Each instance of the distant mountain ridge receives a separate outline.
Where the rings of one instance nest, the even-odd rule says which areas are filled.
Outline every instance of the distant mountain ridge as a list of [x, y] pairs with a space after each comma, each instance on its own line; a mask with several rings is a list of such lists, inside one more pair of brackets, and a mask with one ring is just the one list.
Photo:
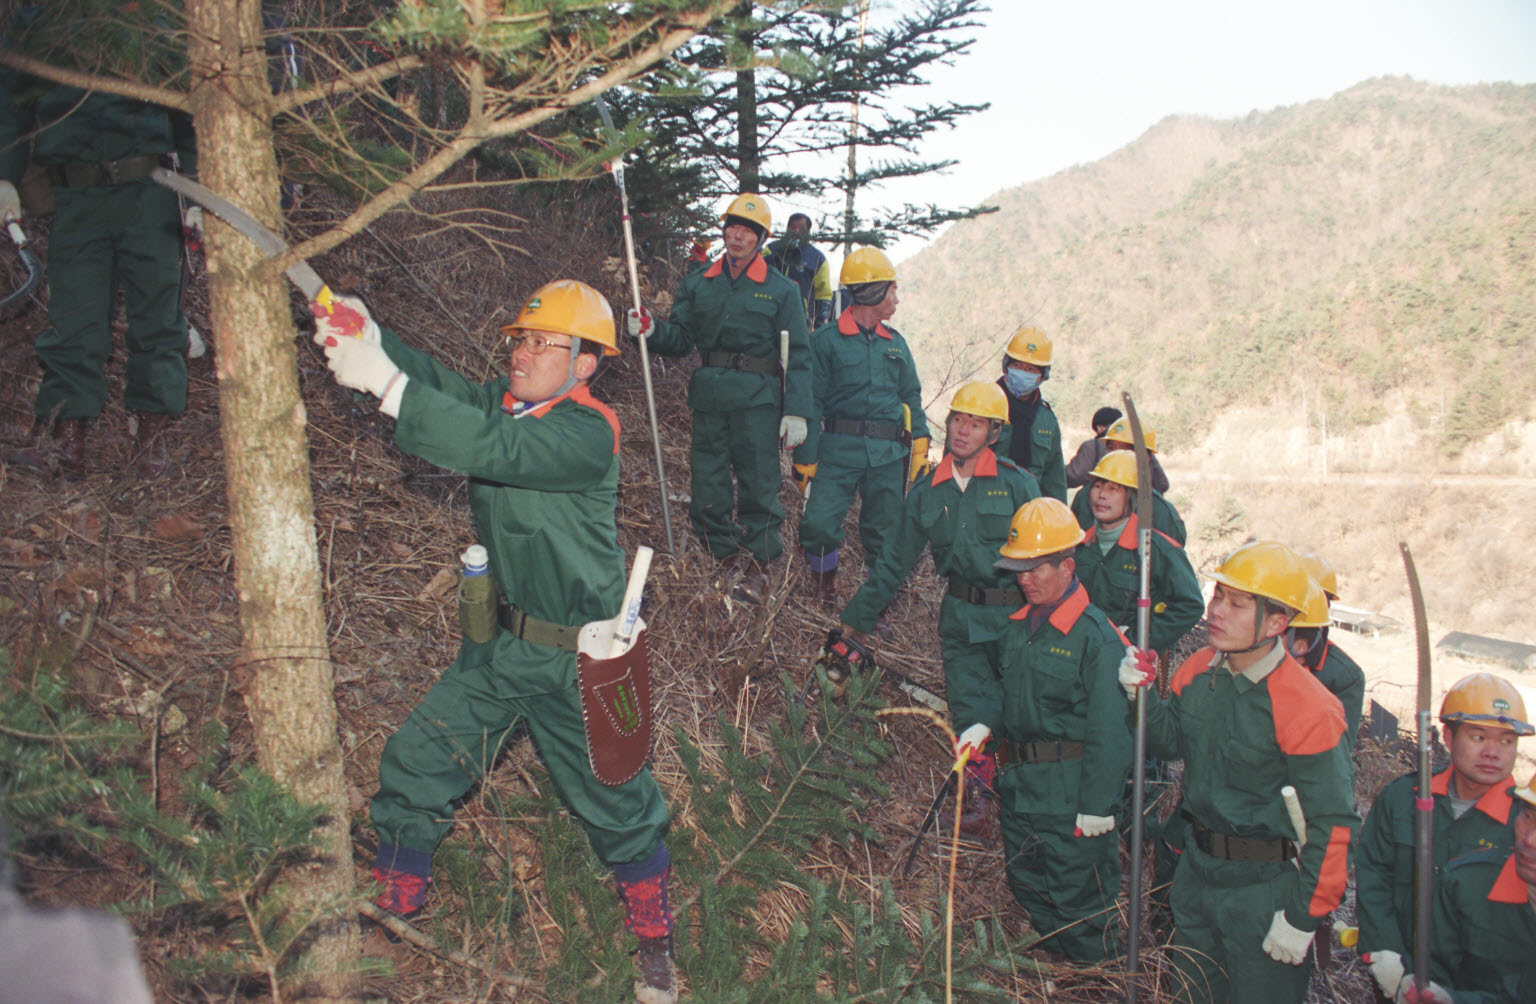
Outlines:
[[1191, 442], [1227, 406], [1294, 398], [1304, 406], [1297, 420], [1341, 430], [1372, 421], [1389, 394], [1430, 425], [1440, 451], [1453, 454], [1503, 420], [1530, 417], [1536, 374], [1531, 354], [1536, 307], [1536, 86], [1504, 84], [1446, 88], [1404, 78], [1379, 78], [1329, 98], [1223, 121], [1176, 115], [1110, 156], [989, 198], [1000, 212], [958, 224], [903, 266], [903, 304], [897, 322], [912, 341], [936, 414], [960, 378], [995, 375], [1002, 344], [1023, 321], [1042, 327], [1055, 343], [1056, 363], [1047, 390], [1072, 446], [1087, 432], [1087, 415], [1128, 388], [1166, 442]]

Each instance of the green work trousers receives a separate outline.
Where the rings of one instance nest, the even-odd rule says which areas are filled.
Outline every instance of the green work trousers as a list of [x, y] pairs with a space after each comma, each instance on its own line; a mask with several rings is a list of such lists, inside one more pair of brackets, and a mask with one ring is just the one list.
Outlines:
[[784, 513], [777, 496], [781, 479], [778, 434], [781, 412], [775, 404], [723, 412], [695, 410], [693, 415], [690, 519], [694, 529], [714, 558], [727, 558], [745, 549], [762, 562], [774, 561], [781, 553], [780, 529]]
[[799, 526], [800, 543], [807, 554], [821, 556], [837, 551], [844, 538], [843, 521], [856, 493], [863, 499], [858, 523], [866, 568], [873, 566], [887, 533], [901, 514], [909, 462], [906, 457], [884, 464], [860, 464], [849, 466], [826, 458], [824, 449]]
[[44, 371], [34, 406], [37, 418], [92, 418], [101, 413], [107, 396], [106, 367], [112, 348], [111, 322], [119, 287], [125, 292], [127, 360], [124, 406], [132, 411], [178, 415], [186, 409], [186, 323], [179, 306], [182, 249], [179, 208], [175, 194], [146, 178], [110, 186], [55, 189], [57, 208], [49, 244], [50, 327], [38, 337], [33, 349]]
[[[1073, 837], [1076, 815], [1029, 814], [1018, 809], [1017, 771], [1005, 768], [998, 781], [1007, 878], [1016, 901], [1030, 914], [1032, 925], [1042, 940], [1039, 947], [1064, 953], [1076, 962], [1095, 963], [1120, 956], [1117, 901], [1121, 880], [1117, 835], [1114, 830], [1097, 837]], [[1031, 770], [1051, 765], [1029, 765]]]
[[1171, 956], [1179, 983], [1175, 989], [1177, 1001], [1241, 1004], [1301, 1004], [1306, 995], [1312, 964], [1311, 953], [1303, 965], [1295, 966], [1271, 959], [1261, 948], [1276, 912], [1284, 908], [1294, 894], [1298, 873], [1292, 862], [1240, 862], [1215, 858], [1190, 844], [1181, 855], [1173, 880], [1171, 903], [1175, 926]]
[[608, 788], [594, 777], [588, 757], [573, 653], [525, 642], [503, 631], [489, 644], [464, 643], [458, 659], [434, 685], [398, 731], [387, 742], [380, 762], [378, 790], [370, 812], [381, 841], [431, 853], [451, 825], [455, 802], [479, 780], [516, 724], [524, 721], [560, 795], [582, 825], [598, 857], [608, 866], [647, 860], [659, 844], [670, 819], [660, 789], [647, 768], [625, 784]]

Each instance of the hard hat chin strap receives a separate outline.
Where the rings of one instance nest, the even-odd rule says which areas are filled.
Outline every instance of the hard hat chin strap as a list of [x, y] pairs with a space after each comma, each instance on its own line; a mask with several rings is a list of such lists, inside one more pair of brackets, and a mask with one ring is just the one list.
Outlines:
[[575, 365], [580, 353], [582, 339], [573, 337], [570, 348], [568, 364], [568, 375], [565, 381], [557, 391], [550, 397], [558, 398], [569, 392], [576, 384], [578, 380], [575, 370]]

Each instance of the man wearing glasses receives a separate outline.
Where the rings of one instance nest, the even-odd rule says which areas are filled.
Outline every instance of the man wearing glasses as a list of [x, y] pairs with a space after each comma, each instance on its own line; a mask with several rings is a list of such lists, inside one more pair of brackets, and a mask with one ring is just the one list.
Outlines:
[[316, 305], [317, 335], [338, 383], [380, 397], [380, 411], [396, 420], [395, 440], [404, 451], [469, 476], [469, 502], [502, 599], [499, 633], [485, 644], [464, 639], [458, 656], [384, 748], [371, 813], [380, 841], [373, 877], [381, 885], [377, 905], [406, 917], [420, 911], [427, 897], [433, 851], [451, 824], [456, 801], [478, 780], [516, 724], [525, 722], [564, 802], [582, 825], [598, 857], [612, 869], [624, 908], [624, 924], [640, 940], [636, 996], [647, 1004], [670, 1004], [677, 1000], [667, 889], [669, 858], [662, 836], [670, 818], [659, 788], [648, 769], [612, 788], [598, 781], [589, 762], [576, 675], [575, 638], [581, 625], [617, 616], [624, 586], [624, 562], [616, 531], [619, 426], [614, 414], [587, 389], [603, 358], [618, 355], [614, 318], [607, 300], [584, 283], [563, 279], [540, 288], [503, 331], [513, 343], [508, 374], [479, 385], [406, 345], [372, 321], [361, 301], [345, 297], [328, 312]]

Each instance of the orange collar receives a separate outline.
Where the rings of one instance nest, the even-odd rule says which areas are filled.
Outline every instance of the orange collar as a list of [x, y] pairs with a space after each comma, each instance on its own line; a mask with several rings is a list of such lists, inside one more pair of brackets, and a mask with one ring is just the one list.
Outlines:
[[1515, 873], [1515, 858], [1513, 852], [1503, 866], [1487, 897], [1488, 901], [1493, 902], [1525, 905], [1529, 899], [1528, 885]]
[[[852, 319], [851, 307], [844, 310], [838, 321], [838, 330], [840, 334], [847, 336], [858, 334], [861, 330], [857, 323]], [[892, 335], [882, 322], [877, 322], [874, 331], [877, 336], [887, 339], [892, 339]]]
[[[996, 477], [998, 469], [996, 457], [990, 448], [984, 447], [978, 456], [972, 472], [972, 477]], [[953, 475], [953, 462], [951, 454], [946, 453], [935, 469], [932, 479], [932, 484], [936, 486], [950, 479]]]
[[[568, 398], [578, 403], [592, 408], [604, 416], [613, 431], [614, 437], [613, 453], [618, 455], [621, 432], [617, 417], [610, 408], [592, 396], [589, 385], [579, 383], [565, 393], [540, 403], [527, 411], [522, 417], [535, 419], [544, 417], [555, 405]], [[502, 405], [503, 410], [510, 414], [514, 406], [521, 402], [507, 391], [504, 395]]]
[[[1513, 805], [1512, 796], [1508, 793], [1515, 782], [1511, 774], [1492, 786], [1479, 799], [1473, 806], [1500, 824], [1507, 823]], [[1448, 767], [1441, 772], [1432, 776], [1431, 783], [1431, 794], [1449, 797], [1449, 782], [1453, 769]]]
[[[1070, 631], [1089, 604], [1088, 596], [1085, 588], [1074, 578], [1068, 593], [1057, 605], [1048, 618], [1049, 623], [1064, 635]], [[1011, 620], [1024, 620], [1028, 617], [1033, 605], [1027, 604], [1009, 616]]]
[[[745, 276], [753, 282], [762, 283], [767, 279], [767, 264], [760, 252], [754, 256], [745, 271]], [[713, 278], [722, 274], [726, 260], [726, 256], [722, 254], [704, 273], [705, 278]]]

